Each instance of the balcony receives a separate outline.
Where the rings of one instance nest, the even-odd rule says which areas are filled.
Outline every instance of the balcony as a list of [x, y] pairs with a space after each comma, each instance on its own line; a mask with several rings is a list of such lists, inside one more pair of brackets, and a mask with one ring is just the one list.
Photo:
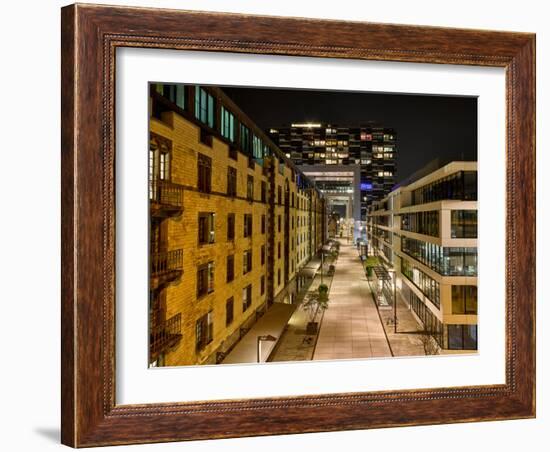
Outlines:
[[183, 210], [184, 191], [183, 186], [164, 180], [151, 180], [149, 184], [150, 208], [151, 216], [156, 217], [168, 217], [179, 216]]
[[161, 288], [161, 287], [180, 278], [183, 273], [183, 250], [181, 249], [152, 254], [151, 259], [150, 290]]
[[164, 321], [160, 321], [152, 325], [151, 324], [150, 337], [150, 363], [158, 359], [159, 355], [165, 352], [170, 348], [176, 345], [182, 339], [181, 329], [182, 325], [181, 318], [181, 312]]

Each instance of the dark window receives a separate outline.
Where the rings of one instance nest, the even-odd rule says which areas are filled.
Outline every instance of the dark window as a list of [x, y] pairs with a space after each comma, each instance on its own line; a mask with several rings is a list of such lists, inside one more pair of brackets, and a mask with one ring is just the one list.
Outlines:
[[277, 187], [278, 191], [278, 199], [277, 203], [280, 205], [282, 204], [282, 187], [280, 186]]
[[251, 201], [254, 199], [254, 180], [253, 176], [249, 175], [247, 177], [247, 199]]
[[265, 291], [265, 276], [262, 275], [260, 281], [260, 294], [263, 295], [264, 295]]
[[261, 184], [261, 200], [264, 204], [266, 202], [267, 198], [267, 183], [264, 181], [262, 181]]
[[199, 153], [198, 156], [198, 189], [200, 192], [209, 193], [211, 192], [211, 179], [212, 161], [210, 157], [204, 155]]
[[265, 214], [262, 214], [261, 219], [261, 233], [264, 234], [265, 234], [266, 218]]
[[281, 283], [281, 271], [282, 270], [278, 269], [278, 285], [282, 284]]
[[281, 232], [281, 215], [278, 215], [278, 232]]
[[224, 107], [222, 106], [220, 110], [221, 112], [221, 116], [220, 127], [222, 136], [229, 140], [229, 141], [234, 142], [235, 140], [235, 120], [234, 115], [230, 112]]
[[243, 304], [243, 312], [245, 311], [251, 306], [252, 302], [252, 285], [249, 285], [244, 288], [243, 289], [243, 300], [242, 298]]
[[184, 85], [168, 84], [156, 84], [156, 91], [175, 104], [182, 109], [186, 110], [185, 103], [186, 94]]
[[261, 265], [264, 265], [265, 263], [265, 245], [262, 245], [261, 248]]
[[240, 139], [241, 149], [246, 155], [251, 156], [252, 154], [252, 143], [250, 130], [245, 126], [241, 123], [240, 132]]
[[243, 236], [246, 237], [251, 237], [252, 235], [252, 214], [244, 214], [243, 228]]
[[196, 332], [196, 350], [199, 351], [203, 350], [213, 339], [213, 312], [211, 311], [197, 320], [195, 334]]
[[247, 250], [244, 252], [243, 259], [243, 274], [245, 274], [251, 271], [252, 269], [252, 250]]
[[[401, 227], [403, 230], [436, 237], [439, 236], [439, 211], [425, 211], [427, 212], [422, 212], [403, 214], [401, 218], [402, 223]], [[389, 217], [377, 217], [386, 219]], [[384, 224], [384, 226], [388, 226], [388, 224]]]
[[206, 92], [206, 90], [196, 85], [195, 92], [195, 116], [198, 120], [207, 125], [211, 128], [214, 128], [214, 99], [211, 95]]
[[236, 214], [232, 213], [227, 215], [227, 240], [230, 241], [234, 240], [235, 236], [235, 215]]
[[234, 314], [234, 301], [233, 297], [230, 297], [226, 302], [226, 326], [228, 326], [233, 322]]
[[452, 285], [452, 314], [477, 314], [477, 286], [459, 285]]
[[214, 243], [215, 239], [214, 213], [199, 213], [198, 222], [198, 238], [199, 244], [209, 244]]
[[447, 325], [448, 341], [448, 348], [455, 350], [477, 350], [477, 325], [456, 325], [450, 324]]
[[230, 282], [234, 280], [234, 256], [230, 254], [227, 258], [226, 282]]
[[228, 168], [227, 179], [227, 192], [228, 196], [234, 197], [237, 196], [237, 169], [229, 166]]
[[451, 210], [451, 238], [477, 238], [477, 210]]
[[278, 259], [282, 258], [281, 257], [281, 242], [278, 242]]
[[214, 291], [214, 262], [209, 262], [198, 267], [197, 272], [197, 298], [201, 297]]

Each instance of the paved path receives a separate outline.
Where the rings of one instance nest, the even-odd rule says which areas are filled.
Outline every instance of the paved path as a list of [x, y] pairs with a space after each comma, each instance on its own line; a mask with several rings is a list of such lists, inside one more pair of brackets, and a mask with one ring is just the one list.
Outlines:
[[391, 353], [377, 309], [371, 295], [361, 261], [355, 247], [347, 244], [345, 240], [340, 240], [341, 245], [329, 297], [329, 307], [325, 312], [313, 358], [315, 360], [385, 357], [391, 357]]

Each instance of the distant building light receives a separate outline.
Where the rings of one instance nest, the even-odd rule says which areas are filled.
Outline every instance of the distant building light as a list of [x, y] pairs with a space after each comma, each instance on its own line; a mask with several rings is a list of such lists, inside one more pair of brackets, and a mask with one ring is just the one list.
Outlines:
[[360, 189], [364, 191], [372, 190], [373, 186], [372, 183], [361, 183], [360, 185]]
[[295, 123], [291, 124], [292, 127], [303, 128], [316, 128], [321, 127], [321, 124], [317, 123]]
[[276, 129], [270, 129], [269, 132], [272, 133], [278, 133], [278, 130]]

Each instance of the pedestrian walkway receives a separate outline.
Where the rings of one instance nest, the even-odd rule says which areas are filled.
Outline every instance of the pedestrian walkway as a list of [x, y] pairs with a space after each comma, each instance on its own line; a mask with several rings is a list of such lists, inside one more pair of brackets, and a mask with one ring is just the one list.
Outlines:
[[340, 252], [336, 265], [329, 296], [329, 306], [324, 315], [313, 357], [314, 360], [344, 359], [357, 358], [388, 357], [392, 356], [385, 332], [367, 282], [362, 263], [359, 258], [355, 247], [340, 239]]
[[[281, 335], [289, 319], [296, 308], [296, 305], [279, 303], [274, 303], [267, 311], [252, 327], [246, 334], [228, 354], [223, 361], [223, 364], [250, 363], [257, 363], [257, 336], [270, 335], [278, 339]], [[276, 342], [266, 342], [262, 342], [262, 352], [261, 361], [264, 362], [271, 352]]]

